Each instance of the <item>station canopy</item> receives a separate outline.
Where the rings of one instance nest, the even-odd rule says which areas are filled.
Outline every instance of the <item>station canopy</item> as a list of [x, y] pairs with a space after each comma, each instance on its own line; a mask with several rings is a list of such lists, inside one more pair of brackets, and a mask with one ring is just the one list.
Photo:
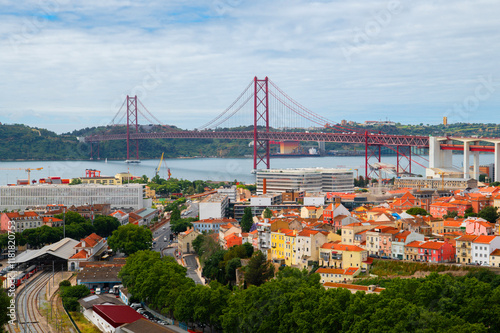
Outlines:
[[73, 239], [69, 238], [65, 238], [53, 244], [44, 246], [43, 248], [35, 250], [27, 250], [16, 256], [15, 263], [25, 263], [37, 259], [41, 259], [47, 255], [51, 255], [55, 257], [59, 258], [63, 260], [67, 260], [76, 253], [74, 248], [79, 242]]

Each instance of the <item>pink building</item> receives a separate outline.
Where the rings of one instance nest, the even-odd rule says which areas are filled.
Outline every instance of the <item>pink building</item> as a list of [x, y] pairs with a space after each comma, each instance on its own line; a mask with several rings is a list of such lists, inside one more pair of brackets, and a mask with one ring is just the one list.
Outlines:
[[434, 263], [451, 262], [455, 261], [455, 247], [447, 242], [427, 241], [429, 242], [422, 243], [418, 248], [418, 252], [421, 261]]
[[464, 221], [466, 230], [466, 234], [471, 235], [481, 236], [482, 235], [493, 235], [494, 233], [494, 225], [483, 219], [478, 217], [469, 217]]
[[430, 213], [433, 217], [437, 217], [442, 218], [443, 216], [448, 214], [453, 211], [458, 211], [458, 210], [457, 206], [451, 203], [443, 202], [436, 202], [430, 205]]

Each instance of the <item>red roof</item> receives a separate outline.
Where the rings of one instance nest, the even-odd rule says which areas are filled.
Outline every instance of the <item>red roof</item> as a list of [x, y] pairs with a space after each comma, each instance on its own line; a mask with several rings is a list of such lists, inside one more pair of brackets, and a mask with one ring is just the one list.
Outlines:
[[347, 270], [346, 268], [345, 274], [348, 275], [352, 275], [356, 273], [359, 269], [360, 268], [350, 267]]
[[479, 236], [473, 235], [465, 235], [461, 236], [461, 237], [456, 240], [458, 241], [473, 241]]
[[420, 246], [422, 242], [418, 241], [413, 241], [409, 243], [404, 247], [420, 247]]
[[343, 274], [345, 273], [344, 269], [326, 268], [318, 268], [316, 271], [316, 273], [321, 274]]
[[322, 245], [321, 248], [338, 250], [341, 251], [350, 251], [361, 252], [366, 250], [356, 245], [344, 245], [346, 244], [334, 243], [330, 242]]
[[82, 250], [78, 252], [74, 255], [69, 258], [71, 259], [84, 259], [88, 258], [88, 254], [86, 250]]
[[125, 305], [93, 305], [93, 311], [115, 328], [127, 323], [131, 323], [143, 318], [140, 314], [130, 307]]
[[491, 235], [493, 236], [481, 235], [475, 239], [474, 243], [479, 243], [488, 244], [492, 242], [497, 236]]
[[83, 242], [85, 242], [85, 247], [94, 247], [99, 241], [103, 239], [103, 238], [94, 233], [92, 233], [92, 234], [81, 240], [80, 243], [75, 246], [76, 247], [83, 247], [82, 241]]
[[422, 244], [421, 243], [420, 248], [429, 249], [433, 249], [438, 250], [436, 249], [441, 249], [441, 248], [444, 244], [444, 242], [426, 242]]

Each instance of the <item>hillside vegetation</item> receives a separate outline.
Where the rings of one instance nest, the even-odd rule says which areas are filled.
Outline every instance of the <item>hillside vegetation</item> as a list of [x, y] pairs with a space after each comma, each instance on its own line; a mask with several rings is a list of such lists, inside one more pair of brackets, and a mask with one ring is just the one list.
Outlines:
[[[126, 133], [126, 126], [113, 126], [86, 128], [59, 135], [46, 129], [34, 128], [20, 124], [1, 124], [0, 129], [0, 139], [3, 144], [0, 147], [0, 160], [75, 160], [88, 159], [90, 155], [90, 145], [79, 141], [78, 138], [94, 134]], [[242, 157], [246, 155], [251, 155], [253, 150], [248, 140], [185, 139], [154, 139], [139, 141], [140, 159], [159, 158], [163, 152], [167, 158], [203, 156], [216, 157]], [[374, 126], [365, 127], [353, 126], [358, 130], [365, 130], [390, 134], [415, 135], [442, 135], [500, 137], [500, 126], [496, 124], [471, 124], [459, 123], [447, 126], [437, 125], [428, 126], [423, 124], [418, 125]], [[116, 159], [126, 159], [126, 141], [107, 141], [101, 143], [99, 149], [101, 158]], [[360, 145], [327, 143], [326, 150], [338, 149], [355, 150], [365, 149]], [[169, 131], [177, 129], [172, 126], [163, 127], [150, 125], [140, 127], [140, 132], [159, 131]], [[240, 127], [220, 130], [249, 131], [253, 127]], [[334, 130], [321, 128], [316, 130], [327, 132]], [[302, 128], [295, 131], [304, 131]]]

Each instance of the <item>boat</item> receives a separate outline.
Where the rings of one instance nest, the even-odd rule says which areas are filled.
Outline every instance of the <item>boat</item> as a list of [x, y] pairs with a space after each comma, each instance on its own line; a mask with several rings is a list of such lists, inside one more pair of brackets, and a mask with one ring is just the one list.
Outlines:
[[126, 160], [125, 163], [141, 163], [141, 161], [139, 160]]

